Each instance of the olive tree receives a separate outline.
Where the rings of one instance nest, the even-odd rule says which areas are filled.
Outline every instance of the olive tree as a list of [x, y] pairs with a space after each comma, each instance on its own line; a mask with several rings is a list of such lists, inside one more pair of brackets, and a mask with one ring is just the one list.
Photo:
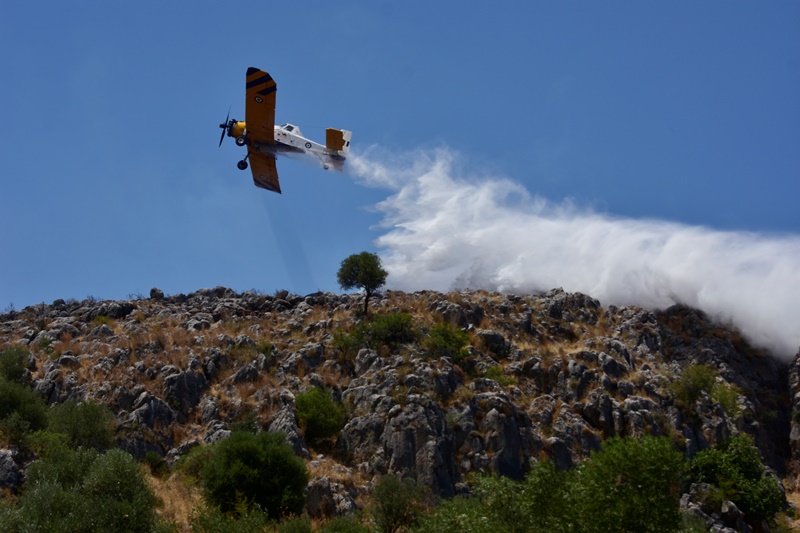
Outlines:
[[381, 261], [379, 257], [375, 254], [367, 252], [360, 252], [362, 253], [352, 255], [343, 260], [340, 268], [337, 274], [337, 280], [340, 286], [345, 290], [356, 288], [365, 290], [365, 300], [364, 313], [367, 314], [368, 310], [368, 301], [371, 296], [376, 291], [385, 284], [388, 272], [382, 268]]

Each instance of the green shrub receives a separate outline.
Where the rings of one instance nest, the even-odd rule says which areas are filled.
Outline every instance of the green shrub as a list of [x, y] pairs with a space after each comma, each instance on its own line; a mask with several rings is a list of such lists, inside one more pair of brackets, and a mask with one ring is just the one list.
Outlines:
[[605, 442], [603, 449], [595, 453], [575, 469], [560, 472], [551, 461], [534, 463], [522, 482], [495, 475], [475, 475], [471, 488], [472, 498], [458, 497], [440, 502], [433, 512], [420, 518], [418, 526], [413, 529], [421, 533], [444, 531], [458, 531], [468, 533], [486, 533], [605, 532], [609, 531], [628, 532], [695, 530], [679, 513], [680, 484], [685, 465], [682, 455], [672, 449], [670, 439], [647, 437], [641, 440], [616, 438]]
[[345, 409], [341, 404], [334, 402], [329, 393], [318, 387], [314, 387], [306, 392], [296, 395], [297, 416], [307, 442], [315, 443], [328, 438], [336, 436], [345, 425]]
[[685, 469], [684, 457], [672, 448], [669, 438], [644, 437], [640, 439], [615, 437], [604, 442], [602, 449], [594, 453], [580, 466], [576, 475], [575, 497], [576, 513], [580, 531], [591, 532], [622, 531], [639, 532], [676, 530], [680, 525], [679, 501], [681, 476]]
[[407, 313], [393, 313], [385, 315], [376, 315], [369, 321], [363, 321], [356, 325], [352, 331], [348, 332], [340, 328], [334, 334], [333, 345], [342, 355], [342, 362], [352, 364], [358, 351], [363, 348], [378, 349], [385, 346], [392, 350], [403, 344], [416, 342], [419, 335], [413, 324], [413, 316]]
[[280, 524], [278, 528], [278, 533], [312, 533], [311, 521], [308, 515], [300, 515], [302, 516], [291, 517]]
[[191, 531], [199, 533], [264, 533], [272, 522], [266, 512], [255, 506], [249, 509], [243, 506], [234, 513], [224, 513], [218, 508], [208, 508], [193, 512], [191, 519]]
[[169, 472], [169, 466], [166, 460], [157, 453], [153, 451], [149, 451], [144, 455], [143, 463], [147, 465], [152, 475], [158, 478], [164, 478]]
[[713, 484], [719, 489], [722, 499], [733, 501], [744, 513], [748, 521], [771, 520], [784, 504], [784, 497], [777, 480], [768, 475], [759, 452], [748, 436], [741, 434], [731, 438], [717, 448], [701, 451], [692, 459], [691, 470], [693, 480]]
[[367, 336], [368, 345], [373, 348], [378, 348], [382, 346], [386, 346], [393, 349], [400, 345], [415, 342], [418, 337], [418, 333], [415, 329], [413, 323], [413, 317], [411, 314], [398, 312], [385, 315], [378, 315], [374, 317], [368, 327]]
[[370, 510], [379, 532], [384, 533], [394, 533], [415, 524], [418, 519], [428, 506], [429, 492], [414, 480], [409, 478], [402, 479], [392, 474], [381, 478], [375, 485]]
[[362, 322], [357, 325], [351, 333], [342, 328], [338, 328], [333, 335], [332, 346], [340, 352], [341, 356], [339, 362], [352, 365], [359, 350], [367, 346], [367, 325]]
[[470, 498], [458, 497], [441, 502], [433, 513], [423, 517], [415, 530], [424, 533], [442, 531], [463, 531], [467, 533], [492, 533], [501, 531], [511, 533], [544, 533], [575, 530], [575, 515], [578, 511], [571, 502], [571, 493], [574, 488], [574, 471], [558, 471], [552, 462], [539, 462], [534, 464], [523, 481], [515, 481], [502, 476], [477, 474], [474, 478]]
[[155, 509], [157, 501], [149, 487], [136, 461], [128, 454], [120, 450], [112, 450], [103, 455], [93, 450], [75, 450], [62, 447], [43, 459], [33, 462], [29, 468], [21, 497], [15, 510], [10, 515], [12, 520], [21, 519], [25, 531], [118, 532], [149, 532], [154, 530], [157, 524]]
[[70, 490], [80, 486], [88, 470], [99, 454], [96, 450], [74, 450], [65, 445], [51, 447], [44, 458], [34, 462], [29, 467], [26, 474], [26, 483], [33, 485], [43, 482], [53, 482], [66, 489]]
[[739, 415], [740, 409], [738, 402], [739, 393], [736, 387], [725, 382], [715, 382], [712, 388], [711, 393], [712, 399], [720, 404], [723, 408], [728, 416], [736, 418]]
[[502, 368], [496, 366], [492, 366], [487, 368], [484, 374], [486, 378], [491, 379], [497, 382], [500, 386], [504, 387], [515, 384], [516, 382], [514, 378], [503, 374]]
[[495, 528], [512, 533], [525, 533], [529, 531], [532, 520], [529, 514], [527, 506], [522, 501], [523, 492], [521, 483], [506, 477], [495, 475], [476, 476], [473, 492], [481, 503]]
[[23, 385], [27, 385], [26, 374], [26, 365], [29, 352], [25, 349], [21, 347], [8, 347], [0, 351], [0, 379], [5, 379], [8, 381], [18, 383]]
[[257, 504], [273, 520], [285, 515], [301, 513], [305, 501], [304, 493], [309, 477], [304, 462], [296, 456], [282, 433], [263, 433], [233, 432], [230, 436], [212, 447], [213, 452], [199, 473], [207, 500], [213, 505], [217, 506], [225, 513], [235, 511], [238, 504], [244, 504], [248, 509]]
[[433, 326], [429, 334], [425, 339], [423, 344], [428, 353], [429, 357], [433, 358], [450, 357], [457, 365], [470, 354], [465, 348], [470, 342], [469, 336], [461, 330], [446, 323], [441, 323]]
[[679, 379], [671, 384], [670, 388], [675, 396], [675, 403], [684, 413], [692, 415], [695, 414], [695, 404], [703, 391], [710, 393], [715, 382], [716, 376], [716, 372], [711, 368], [705, 365], [693, 365], [685, 368], [682, 373]]
[[249, 432], [255, 434], [261, 429], [255, 410], [248, 410], [239, 416], [236, 420], [230, 427], [231, 431], [240, 431]]
[[488, 510], [479, 499], [460, 496], [441, 501], [437, 506], [434, 512], [421, 517], [418, 524], [413, 530], [417, 533], [435, 533], [448, 532], [471, 533], [498, 533], [507, 531], [488, 514]]
[[521, 484], [522, 492], [520, 505], [524, 507], [529, 518], [530, 531], [543, 533], [551, 531], [559, 531], [570, 530], [568, 526], [574, 522], [574, 510], [571, 505], [571, 499], [575, 484], [575, 470], [563, 471], [558, 470], [552, 461], [543, 461], [534, 464]]
[[104, 315], [97, 315], [92, 319], [91, 324], [95, 326], [105, 325], [110, 326], [114, 323], [114, 319], [112, 317]]
[[43, 429], [47, 426], [47, 408], [40, 395], [28, 387], [21, 384], [0, 378], [0, 440], [6, 440], [12, 444], [19, 445], [29, 433]]
[[335, 517], [323, 524], [319, 529], [319, 533], [370, 533], [370, 528], [360, 522], [357, 516], [350, 514], [348, 515]]
[[180, 457], [175, 466], [175, 470], [199, 481], [202, 468], [206, 465], [213, 455], [215, 451], [215, 447], [211, 445], [201, 445], [192, 448], [184, 455]]
[[116, 425], [114, 416], [108, 408], [99, 404], [89, 401], [78, 403], [73, 399], [62, 404], [51, 407], [48, 416], [49, 421], [48, 430], [54, 433], [60, 433], [67, 436], [71, 446], [104, 450], [110, 448], [113, 444], [115, 425]]

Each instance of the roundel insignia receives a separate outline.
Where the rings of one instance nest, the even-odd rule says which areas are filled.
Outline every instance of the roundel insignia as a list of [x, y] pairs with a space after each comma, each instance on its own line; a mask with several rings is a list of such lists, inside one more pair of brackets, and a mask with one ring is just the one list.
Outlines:
[[309, 149], [313, 146], [312, 145], [310, 142], [306, 142], [305, 145], [306, 148]]
[[257, 96], [254, 98], [257, 103], [261, 103], [263, 102], [263, 98], [259, 96]]

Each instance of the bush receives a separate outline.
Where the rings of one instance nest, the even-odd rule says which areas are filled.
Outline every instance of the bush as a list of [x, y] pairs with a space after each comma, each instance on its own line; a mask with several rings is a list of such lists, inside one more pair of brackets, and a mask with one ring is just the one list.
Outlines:
[[0, 522], [19, 520], [26, 526], [22, 530], [36, 531], [107, 532], [151, 532], [156, 526], [155, 508], [157, 501], [142, 474], [140, 467], [130, 455], [120, 450], [112, 450], [103, 455], [93, 450], [72, 450], [62, 446], [47, 457], [31, 463], [18, 505], [8, 516], [0, 516]]
[[39, 394], [24, 385], [0, 378], [0, 436], [12, 444], [19, 445], [29, 433], [43, 429], [47, 426], [47, 408]]
[[469, 336], [464, 332], [457, 328], [445, 323], [441, 323], [433, 326], [428, 336], [424, 342], [424, 346], [431, 358], [435, 358], [448, 357], [452, 359], [458, 364], [469, 355], [465, 348], [470, 342]]
[[115, 417], [108, 408], [99, 404], [87, 401], [79, 404], [72, 399], [62, 404], [51, 407], [48, 417], [49, 421], [48, 428], [50, 432], [63, 434], [68, 437], [70, 445], [74, 447], [93, 448], [101, 451], [110, 448], [113, 443], [115, 424]]
[[26, 361], [29, 355], [28, 351], [21, 347], [10, 347], [0, 350], [0, 379], [5, 379], [8, 381], [18, 383], [23, 385], [27, 385]]
[[570, 501], [575, 483], [575, 470], [563, 471], [558, 470], [552, 460], [535, 463], [522, 482], [522, 489], [521, 504], [526, 510], [531, 532], [538, 532], [561, 531], [570, 529], [569, 525], [574, 522], [574, 511]]
[[488, 379], [496, 381], [500, 386], [505, 387], [517, 383], [513, 377], [504, 375], [501, 367], [497, 366], [490, 366], [485, 370], [484, 376]]
[[334, 333], [333, 344], [342, 354], [343, 363], [353, 364], [356, 353], [362, 348], [367, 347], [374, 349], [378, 349], [385, 346], [392, 350], [403, 344], [416, 342], [419, 336], [413, 324], [413, 316], [407, 313], [393, 313], [386, 315], [377, 315], [369, 322], [360, 322], [350, 333], [340, 329]]
[[374, 317], [367, 330], [367, 340], [370, 347], [375, 348], [382, 346], [386, 346], [393, 350], [400, 345], [414, 342], [418, 339], [418, 334], [413, 325], [413, 317], [411, 314], [398, 312], [385, 315], [379, 315]]
[[151, 475], [162, 480], [169, 472], [169, 466], [167, 461], [157, 453], [153, 451], [147, 451], [142, 462], [149, 468]]
[[737, 417], [741, 410], [738, 404], [739, 391], [736, 387], [725, 382], [715, 382], [711, 391], [711, 395], [713, 400], [721, 405], [728, 416], [733, 417]]
[[294, 454], [283, 434], [262, 432], [256, 435], [248, 432], [233, 432], [228, 438], [213, 446], [213, 452], [199, 473], [207, 500], [223, 512], [232, 512], [243, 505], [247, 508], [257, 505], [273, 519], [278, 519], [282, 516], [301, 512], [305, 502], [304, 493], [309, 477], [304, 462]]
[[307, 441], [314, 443], [337, 435], [345, 425], [345, 408], [332, 400], [330, 393], [316, 387], [296, 396], [297, 416]]
[[181, 456], [175, 466], [175, 470], [182, 473], [191, 478], [199, 481], [201, 471], [211, 458], [215, 451], [214, 445], [201, 445], [191, 448], [185, 455]]
[[272, 522], [267, 514], [256, 506], [249, 509], [243, 506], [236, 513], [230, 514], [223, 513], [219, 508], [204, 509], [193, 513], [191, 517], [191, 531], [201, 533], [264, 533]]
[[580, 512], [571, 501], [575, 486], [574, 471], [558, 471], [552, 462], [537, 462], [522, 482], [495, 475], [475, 475], [472, 490], [473, 498], [458, 497], [441, 502], [433, 513], [423, 517], [415, 531], [425, 533], [443, 531], [461, 531], [465, 533], [492, 533], [501, 531], [512, 533], [544, 533], [575, 530], [576, 514]]
[[434, 512], [420, 518], [418, 526], [414, 528], [415, 533], [439, 533], [443, 532], [476, 533], [498, 533], [506, 530], [491, 517], [482, 502], [476, 498], [470, 498], [458, 496], [439, 503]]
[[333, 335], [332, 346], [340, 351], [341, 355], [339, 362], [344, 364], [353, 365], [358, 351], [367, 345], [366, 338], [366, 331], [367, 327], [363, 322], [356, 326], [352, 332], [348, 332], [343, 328], [338, 328]]
[[748, 436], [742, 434], [733, 437], [717, 448], [701, 451], [693, 459], [691, 465], [692, 478], [697, 482], [703, 482], [715, 485], [719, 490], [721, 499], [733, 501], [744, 513], [747, 521], [771, 520], [784, 504], [784, 497], [777, 480], [767, 474], [759, 452]]
[[642, 439], [612, 439], [576, 469], [560, 472], [551, 461], [535, 463], [524, 480], [519, 482], [500, 476], [476, 475], [471, 491], [474, 497], [459, 497], [441, 502], [434, 512], [421, 518], [415, 532], [459, 531], [469, 533], [517, 532], [534, 533], [578, 531], [585, 532], [624, 531], [628, 532], [677, 531], [683, 527], [692, 530], [679, 513], [680, 480], [685, 464], [682, 455], [672, 449], [669, 439], [649, 437]]
[[360, 522], [358, 518], [355, 515], [351, 514], [350, 515], [340, 516], [333, 518], [322, 525], [319, 530], [320, 533], [370, 533], [370, 528]]
[[716, 376], [716, 372], [711, 368], [705, 365], [693, 365], [685, 368], [682, 373], [680, 379], [671, 384], [670, 388], [675, 396], [676, 405], [683, 411], [688, 414], [695, 414], [695, 404], [703, 391], [710, 393], [715, 382]]
[[278, 533], [312, 533], [311, 521], [308, 515], [302, 515], [300, 516], [292, 517], [280, 524], [278, 529]]
[[677, 530], [680, 525], [679, 501], [681, 476], [685, 469], [684, 457], [672, 448], [671, 441], [667, 438], [645, 437], [638, 439], [631, 438], [623, 439], [617, 437], [605, 441], [601, 450], [594, 453], [580, 466], [576, 476], [575, 504], [578, 510], [576, 514], [580, 526], [579, 530], [588, 532], [623, 531], [640, 532]]
[[480, 501], [490, 519], [489, 520], [493, 527], [511, 533], [525, 533], [529, 531], [532, 520], [529, 514], [527, 506], [522, 501], [523, 492], [521, 483], [506, 477], [495, 475], [489, 476], [477, 476], [473, 492]]
[[371, 512], [378, 530], [382, 533], [394, 533], [402, 529], [413, 525], [428, 506], [428, 491], [412, 479], [407, 478], [403, 479], [393, 475], [389, 475], [381, 478], [375, 485], [372, 499]]

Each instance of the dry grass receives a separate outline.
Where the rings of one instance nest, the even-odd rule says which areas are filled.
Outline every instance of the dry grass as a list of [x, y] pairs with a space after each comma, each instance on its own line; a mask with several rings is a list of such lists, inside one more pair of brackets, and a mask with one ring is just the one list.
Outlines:
[[160, 517], [169, 522], [175, 523], [181, 531], [191, 531], [190, 524], [191, 516], [194, 509], [199, 508], [202, 502], [202, 496], [199, 488], [191, 484], [179, 474], [173, 474], [164, 479], [158, 478], [147, 472], [146, 477], [148, 483], [161, 503], [158, 513]]
[[[793, 506], [796, 509], [800, 510], [800, 492], [791, 491], [793, 492], [786, 491], [786, 496], [787, 502]], [[800, 516], [796, 516], [794, 517], [787, 517], [785, 524], [787, 531], [800, 531]], [[789, 482], [785, 480], [784, 485], [789, 487]]]

